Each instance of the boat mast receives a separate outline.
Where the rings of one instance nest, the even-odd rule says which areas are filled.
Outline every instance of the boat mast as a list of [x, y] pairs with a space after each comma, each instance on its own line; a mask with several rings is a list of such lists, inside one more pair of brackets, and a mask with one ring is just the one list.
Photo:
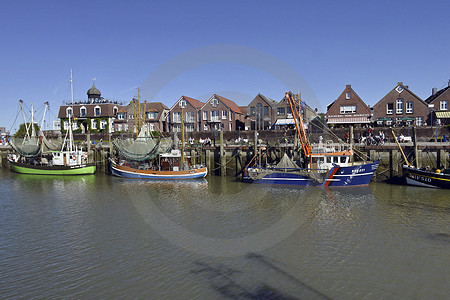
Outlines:
[[184, 169], [185, 154], [184, 152], [185, 140], [184, 117], [184, 108], [182, 105], [181, 110], [181, 144], [182, 142], [181, 149], [181, 157], [182, 169]]
[[74, 101], [74, 96], [73, 81], [72, 70], [71, 68], [70, 77], [70, 82], [69, 80], [71, 87], [71, 113], [69, 116], [69, 151], [72, 152], [73, 150], [73, 142], [72, 125], [71, 118], [72, 118], [74, 113], [73, 109]]
[[411, 165], [408, 160], [400, 144], [399, 143], [397, 138], [392, 128], [391, 129], [392, 134], [394, 138], [394, 139], [396, 142], [399, 148], [406, 163], [409, 168]]

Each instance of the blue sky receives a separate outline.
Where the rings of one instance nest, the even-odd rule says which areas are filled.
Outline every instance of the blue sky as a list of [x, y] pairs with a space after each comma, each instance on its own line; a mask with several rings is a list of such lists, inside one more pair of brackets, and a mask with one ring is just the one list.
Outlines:
[[205, 101], [214, 93], [230, 98], [240, 105], [247, 105], [259, 92], [279, 102], [287, 90], [301, 91], [304, 99], [312, 106], [324, 111], [326, 106], [340, 95], [346, 84], [350, 84], [364, 101], [372, 106], [401, 81], [422, 99], [429, 97], [432, 87], [443, 88], [450, 78], [449, 1], [203, 1], [3, 1], [0, 5], [0, 62], [0, 125], [12, 130], [19, 99], [38, 106], [49, 100], [53, 119], [64, 100], [70, 99], [69, 74], [73, 68], [75, 100], [85, 100], [93, 79], [105, 98], [127, 102], [137, 95], [137, 86], [142, 88], [142, 98], [149, 101], [161, 101], [170, 107], [182, 94]]

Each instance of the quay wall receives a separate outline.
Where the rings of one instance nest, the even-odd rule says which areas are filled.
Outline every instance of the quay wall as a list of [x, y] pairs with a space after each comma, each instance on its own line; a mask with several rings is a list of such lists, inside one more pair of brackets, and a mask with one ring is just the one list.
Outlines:
[[[227, 132], [195, 132], [186, 134], [188, 138], [191, 137], [195, 140], [193, 144], [187, 143], [186, 152], [193, 164], [199, 163], [206, 164], [212, 175], [233, 176], [240, 176], [242, 170], [252, 159], [255, 155], [255, 140], [258, 139], [258, 147], [265, 147], [264, 153], [261, 157], [262, 162], [276, 163], [286, 153], [296, 159], [295, 130], [269, 130], [258, 132], [255, 137], [255, 131]], [[377, 181], [383, 181], [402, 176], [401, 171], [404, 160], [398, 147], [393, 141], [389, 128], [376, 128], [372, 131], [377, 135], [380, 130], [384, 131], [389, 141], [383, 145], [373, 146], [359, 145], [357, 138], [353, 141], [357, 150], [355, 154], [355, 161], [364, 158], [374, 160], [381, 159], [380, 165], [373, 179]], [[417, 162], [418, 166], [445, 169], [450, 167], [450, 142], [430, 142], [438, 131], [438, 137], [450, 136], [450, 131], [448, 127], [434, 128], [429, 128], [416, 128], [418, 157]], [[108, 173], [108, 159], [110, 155], [111, 140], [117, 135], [112, 135], [90, 134], [89, 139], [89, 161], [96, 164], [99, 172]], [[337, 141], [339, 136], [342, 140], [349, 128], [334, 129], [335, 135], [324, 133], [311, 133], [311, 141], [316, 144], [321, 136], [326, 141]], [[409, 161], [416, 164], [413, 143], [402, 143], [402, 147]], [[1, 147], [0, 152], [0, 166], [9, 167], [6, 159], [8, 153], [14, 153], [10, 147]], [[412, 135], [412, 128], [394, 128], [396, 135], [402, 134], [405, 136]], [[212, 140], [211, 145], [206, 146], [197, 142], [200, 138], [204, 139], [208, 137]], [[367, 128], [354, 128], [354, 136], [367, 132]], [[86, 135], [75, 135], [75, 140], [86, 140]], [[245, 141], [237, 141], [238, 138], [247, 140]]]

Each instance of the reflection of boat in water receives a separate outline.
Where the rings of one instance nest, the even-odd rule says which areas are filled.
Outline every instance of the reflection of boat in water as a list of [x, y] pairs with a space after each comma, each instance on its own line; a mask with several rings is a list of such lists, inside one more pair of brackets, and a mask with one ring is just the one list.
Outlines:
[[[154, 137], [145, 123], [139, 130], [139, 134], [134, 140], [125, 140], [115, 139], [114, 145], [120, 156], [115, 159], [110, 159], [110, 168], [112, 175], [122, 177], [140, 179], [173, 180], [180, 180], [204, 178], [207, 174], [207, 168], [200, 164], [191, 165], [185, 158], [184, 153], [184, 122], [182, 122], [182, 150], [172, 150], [172, 141], [170, 138]], [[139, 129], [140, 118], [138, 113], [136, 120]], [[138, 95], [137, 104], [140, 108], [140, 100]]]
[[403, 175], [408, 185], [412, 185], [425, 187], [436, 188], [450, 189], [450, 169], [443, 170], [437, 169], [422, 168], [414, 167], [408, 160], [402, 148], [397, 139], [393, 130], [391, 130], [395, 140], [402, 154], [406, 164], [402, 166]]
[[[82, 149], [75, 146], [73, 141], [72, 124], [72, 120], [73, 114], [70, 115], [68, 129], [63, 143], [59, 150], [52, 149], [51, 143], [42, 134], [39, 139], [35, 135], [33, 115], [33, 109], [30, 125], [32, 133], [28, 137], [28, 128], [26, 128], [26, 138], [21, 144], [11, 141], [11, 144], [19, 156], [13, 156], [8, 159], [11, 167], [14, 172], [25, 174], [44, 175], [78, 175], [93, 174], [96, 170], [96, 166], [88, 163], [88, 153]], [[72, 87], [72, 72], [70, 80]], [[73, 87], [72, 89], [72, 104], [73, 102]], [[49, 151], [44, 151], [45, 145]]]
[[369, 161], [351, 162], [350, 159], [353, 154], [352, 149], [346, 149], [342, 147], [345, 145], [339, 145], [340, 150], [330, 146], [323, 145], [320, 140], [318, 147], [312, 147], [306, 132], [301, 112], [301, 107], [300, 103], [296, 103], [291, 93], [286, 93], [293, 115], [297, 131], [302, 147], [300, 151], [300, 155], [307, 163], [306, 167], [302, 168], [295, 162], [285, 154], [279, 163], [273, 166], [248, 166], [245, 168], [244, 181], [254, 183], [277, 184], [308, 186], [351, 186], [368, 185], [379, 165], [379, 161]]

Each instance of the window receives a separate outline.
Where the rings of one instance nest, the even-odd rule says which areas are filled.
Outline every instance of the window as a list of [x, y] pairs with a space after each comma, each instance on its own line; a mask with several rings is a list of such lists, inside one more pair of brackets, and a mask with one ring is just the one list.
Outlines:
[[229, 120], [232, 121], [233, 120], [232, 117], [232, 112], [230, 109], [229, 114]]
[[212, 107], [217, 107], [218, 105], [218, 99], [217, 98], [213, 98], [211, 102]]
[[118, 128], [117, 126], [118, 130], [118, 131], [122, 131], [122, 124], [118, 124]]
[[73, 113], [71, 106], [70, 108], [69, 106], [66, 110], [66, 117], [68, 118], [72, 117]]
[[285, 113], [285, 107], [280, 107], [278, 108], [277, 109], [277, 114], [280, 115], [284, 115]]
[[186, 128], [186, 132], [194, 132], [194, 124], [188, 124], [184, 127]]
[[392, 103], [387, 103], [387, 109], [386, 113], [389, 114], [393, 114], [394, 108], [394, 104]]
[[118, 108], [115, 106], [113, 109], [113, 115], [115, 116], [118, 112]]
[[253, 106], [251, 107], [250, 108], [250, 116], [254, 116], [255, 114], [255, 107]]
[[204, 124], [203, 129], [204, 131], [208, 131], [208, 127], [207, 124]]
[[227, 117], [227, 112], [228, 111], [224, 110], [222, 112], [222, 119], [225, 119], [226, 121]]
[[268, 116], [269, 114], [269, 107], [268, 106], [264, 106], [263, 110], [264, 108], [264, 116]]
[[424, 124], [424, 117], [416, 117], [416, 126], [423, 126]]
[[91, 122], [91, 128], [96, 130], [97, 128], [97, 121], [94, 119], [92, 119]]
[[185, 113], [185, 121], [188, 123], [194, 123], [195, 121], [195, 113], [192, 111], [190, 111]]
[[64, 125], [62, 126], [64, 126], [64, 130], [67, 130], [69, 127], [69, 122], [68, 121], [64, 121]]
[[346, 97], [347, 101], [349, 99], [351, 99], [351, 93], [349, 92], [346, 93]]
[[86, 106], [85, 108], [84, 106], [80, 108], [80, 117], [86, 117]]
[[180, 102], [180, 107], [182, 108], [186, 108], [186, 100], [184, 99], [183, 98]]
[[123, 125], [125, 126], [125, 131], [128, 131], [129, 127], [128, 128], [128, 124]]
[[177, 124], [175, 125], [173, 125], [173, 132], [181, 132], [181, 125]]
[[211, 111], [211, 121], [214, 122], [219, 121], [219, 111]]
[[396, 102], [396, 114], [403, 114], [403, 108], [404, 104], [403, 99], [397, 99]]
[[155, 124], [150, 124], [150, 131], [155, 131]]
[[100, 129], [106, 129], [107, 125], [107, 120], [104, 120], [104, 119], [100, 121]]
[[118, 120], [122, 120], [126, 119], [126, 113], [122, 112], [123, 113], [118, 113], [116, 117]]
[[410, 114], [414, 112], [414, 103], [412, 102], [407, 102], [406, 105], [407, 103], [406, 108], [406, 113], [409, 113]]
[[207, 120], [208, 112], [207, 111], [203, 111], [203, 120], [206, 121]]
[[134, 119], [134, 115], [132, 114], [130, 114], [129, 117], [129, 119]]
[[155, 115], [154, 112], [146, 112], [146, 119], [155, 119]]
[[292, 115], [292, 111], [290, 106], [287, 106], [287, 114]]
[[94, 109], [94, 115], [96, 116], [100, 116], [101, 114], [101, 110], [100, 106], [96, 106]]
[[347, 114], [356, 113], [356, 106], [341, 106], [340, 109], [340, 113], [343, 114]]
[[172, 122], [175, 123], [180, 123], [181, 121], [181, 112], [173, 112], [173, 118]]
[[440, 110], [448, 110], [448, 101], [446, 100], [442, 100], [444, 101], [440, 101]]

